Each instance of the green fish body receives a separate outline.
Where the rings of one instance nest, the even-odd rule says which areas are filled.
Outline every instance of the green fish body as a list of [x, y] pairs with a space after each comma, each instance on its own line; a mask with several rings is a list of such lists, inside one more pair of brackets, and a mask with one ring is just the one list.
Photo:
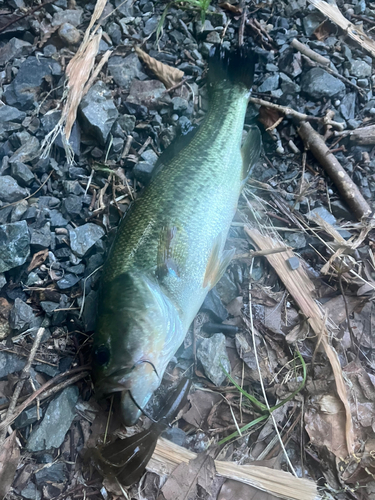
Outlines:
[[254, 68], [253, 58], [240, 49], [232, 55], [219, 51], [210, 59], [209, 82], [210, 108], [203, 123], [189, 143], [172, 158], [161, 157], [157, 172], [139, 199], [135, 201], [120, 226], [103, 272], [97, 322], [94, 338], [94, 371], [98, 393], [103, 394], [121, 391], [123, 419], [126, 425], [133, 425], [160, 382], [167, 365], [181, 344], [207, 293], [222, 276], [232, 256], [232, 252], [224, 252], [224, 245], [250, 165], [258, 158], [261, 145], [260, 133], [256, 127], [250, 130], [241, 151], [242, 133]]

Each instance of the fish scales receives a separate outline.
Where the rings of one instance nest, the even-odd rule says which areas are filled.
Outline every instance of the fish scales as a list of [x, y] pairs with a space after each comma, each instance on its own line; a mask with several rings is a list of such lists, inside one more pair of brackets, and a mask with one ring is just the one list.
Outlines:
[[[254, 63], [241, 49], [233, 56], [220, 52], [212, 59], [213, 69], [210, 80], [210, 108], [203, 123], [190, 142], [175, 156], [165, 161], [154, 177], [121, 223], [103, 272], [97, 324], [94, 340], [94, 365], [99, 393], [121, 392], [123, 419], [129, 425], [135, 422], [144, 406], [160, 383], [164, 370], [183, 340], [208, 291], [220, 277], [228, 260], [228, 255], [223, 252], [226, 237], [236, 209], [244, 178], [243, 157], [255, 159], [260, 147], [259, 130], [250, 137], [250, 154], [241, 153], [241, 140]], [[241, 63], [248, 66], [248, 73], [235, 66]]]

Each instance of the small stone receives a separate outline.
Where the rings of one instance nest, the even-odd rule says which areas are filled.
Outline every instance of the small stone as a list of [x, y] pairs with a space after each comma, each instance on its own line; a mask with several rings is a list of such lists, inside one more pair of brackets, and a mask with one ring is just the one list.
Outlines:
[[53, 59], [33, 56], [29, 56], [19, 69], [16, 76], [4, 93], [4, 97], [7, 104], [11, 106], [15, 106], [23, 110], [32, 109], [38, 101], [38, 95], [41, 90], [42, 83], [45, 77], [52, 74], [53, 71], [57, 71], [57, 67], [62, 68]]
[[172, 99], [173, 109], [174, 111], [178, 112], [182, 112], [189, 108], [189, 104], [187, 100], [180, 97], [175, 97]]
[[355, 130], [361, 126], [361, 121], [353, 119], [349, 119], [347, 122], [348, 129]]
[[5, 105], [0, 107], [0, 136], [9, 131], [18, 130], [20, 124], [24, 119], [26, 115], [24, 112], [18, 110], [17, 108]]
[[18, 161], [11, 164], [11, 174], [14, 179], [22, 186], [30, 186], [35, 179], [33, 174], [28, 166], [21, 162], [18, 162]]
[[161, 107], [164, 102], [170, 101], [170, 97], [166, 92], [166, 88], [164, 84], [158, 80], [147, 80], [145, 81], [133, 80], [130, 87], [129, 97], [128, 95], [127, 101], [133, 104], [142, 105], [150, 109], [157, 109]]
[[354, 119], [355, 114], [356, 94], [356, 93], [352, 92], [354, 93], [349, 93], [345, 95], [341, 101], [339, 108], [341, 114], [345, 120]]
[[[53, 130], [59, 121], [61, 117], [61, 112], [53, 110], [48, 112], [42, 117], [41, 121], [45, 134], [46, 135]], [[75, 155], [79, 156], [80, 152], [81, 131], [77, 119], [73, 125], [69, 139], [69, 143], [72, 148]], [[62, 142], [61, 134], [60, 132], [57, 136], [54, 144], [64, 150], [63, 140]], [[72, 168], [78, 168], [76, 167], [69, 167]]]
[[30, 245], [32, 245], [34, 250], [39, 250], [47, 248], [51, 245], [51, 237], [52, 239], [50, 228], [50, 224], [48, 221], [41, 229], [30, 228]]
[[118, 118], [118, 122], [121, 128], [125, 134], [129, 134], [133, 131], [135, 126], [136, 120], [135, 116], [124, 114], [126, 115], [122, 115]]
[[0, 351], [0, 379], [4, 379], [6, 377], [10, 374], [21, 371], [24, 367], [26, 363], [26, 359], [21, 358], [17, 355], [3, 351]]
[[356, 59], [358, 60], [353, 60], [350, 70], [349, 70], [352, 75], [358, 78], [366, 78], [371, 76], [372, 70], [371, 65], [362, 60]]
[[0, 291], [7, 283], [7, 281], [4, 274], [2, 273], [0, 273]]
[[206, 41], [213, 44], [220, 44], [221, 40], [219, 33], [215, 31], [213, 31], [209, 33], [208, 34], [206, 37]]
[[365, 78], [361, 79], [358, 79], [357, 81], [357, 85], [362, 88], [367, 88], [369, 85], [369, 80]]
[[61, 40], [68, 45], [75, 45], [79, 43], [81, 37], [80, 33], [77, 28], [75, 28], [72, 24], [68, 23], [63, 23], [60, 27], [58, 31], [58, 34]]
[[70, 246], [72, 251], [79, 257], [83, 257], [93, 245], [103, 237], [105, 233], [104, 229], [97, 225], [92, 223], [88, 223], [69, 231], [70, 241]]
[[298, 258], [295, 256], [292, 257], [288, 259], [287, 260], [288, 264], [291, 270], [295, 270], [299, 268], [300, 263]]
[[21, 265], [24, 264], [30, 252], [30, 238], [27, 224], [25, 220], [8, 224], [0, 225], [0, 272], [4, 272]]
[[112, 76], [116, 84], [121, 88], [125, 90], [129, 88], [131, 82], [136, 78], [140, 80], [144, 80], [148, 77], [143, 71], [142, 65], [138, 57], [134, 52], [125, 57], [117, 56], [111, 57], [108, 62], [108, 68], [109, 72]]
[[[24, 410], [16, 419], [14, 422], [14, 425], [16, 429], [21, 429], [25, 427], [38, 421], [38, 417], [37, 406], [33, 406]], [[43, 413], [43, 411], [41, 407], [39, 410], [39, 414], [40, 418], [42, 417]]]
[[195, 30], [198, 35], [206, 35], [211, 32], [214, 31], [214, 27], [211, 22], [210, 20], [206, 19], [202, 25], [202, 22], [200, 21], [196, 22], [195, 26]]
[[135, 178], [140, 182], [143, 184], [147, 184], [151, 178], [152, 176], [152, 172], [154, 168], [154, 164], [145, 161], [141, 161], [137, 163], [133, 169], [133, 173]]
[[301, 82], [301, 88], [311, 99], [316, 100], [323, 98], [331, 98], [337, 95], [345, 92], [345, 84], [340, 80], [336, 78], [321, 68], [313, 68], [302, 75]]
[[32, 44], [26, 41], [16, 38], [11, 38], [9, 42], [4, 45], [0, 48], [0, 66], [2, 66], [14, 59], [19, 58], [23, 56], [29, 55], [32, 50]]
[[224, 304], [228, 304], [231, 301], [238, 296], [238, 289], [236, 285], [231, 278], [227, 271], [219, 281], [216, 286], [219, 295]]
[[257, 91], [261, 93], [272, 91], [277, 89], [279, 85], [279, 76], [277, 73], [276, 75], [268, 76], [270, 77], [266, 78], [264, 82], [258, 87]]
[[21, 330], [26, 328], [31, 323], [35, 316], [32, 308], [22, 300], [18, 298], [16, 298], [12, 309], [10, 313], [9, 319], [9, 323], [12, 329], [17, 330]]
[[62, 483], [66, 482], [68, 473], [67, 472], [67, 465], [63, 462], [55, 462], [48, 466], [49, 467], [44, 467], [39, 470], [35, 473], [35, 478], [37, 486], [45, 486], [46, 483]]
[[15, 179], [8, 175], [0, 177], [0, 201], [7, 203], [12, 203], [22, 199], [26, 197], [30, 194], [28, 190], [19, 186]]
[[27, 485], [20, 493], [22, 497], [28, 500], [41, 500], [41, 493], [37, 488], [35, 484], [31, 481], [29, 481]]
[[111, 92], [102, 81], [98, 81], [88, 92], [81, 102], [80, 109], [88, 132], [94, 135], [102, 146], [104, 146], [114, 123], [118, 116], [118, 111], [112, 99]]
[[154, 166], [158, 159], [158, 157], [156, 153], [151, 149], [148, 149], [141, 154], [141, 158], [149, 163]]
[[148, 36], [150, 35], [156, 30], [159, 23], [159, 17], [157, 16], [153, 16], [146, 21], [143, 31], [146, 36]]
[[83, 12], [83, 10], [79, 9], [65, 9], [57, 12], [53, 15], [52, 26], [60, 26], [65, 23], [69, 23], [75, 27], [81, 24], [81, 20]]
[[317, 214], [319, 216], [325, 221], [330, 224], [334, 226], [336, 223], [336, 218], [325, 208], [321, 206], [314, 209], [307, 213], [306, 216], [307, 219], [314, 222], [316, 218]]
[[65, 274], [63, 278], [57, 281], [57, 285], [60, 290], [66, 290], [71, 288], [75, 285], [80, 281], [80, 277], [78, 277], [73, 274]]
[[351, 221], [355, 220], [355, 217], [354, 217], [352, 212], [344, 203], [339, 200], [336, 200], [331, 202], [331, 206], [332, 214], [338, 219], [343, 219], [346, 221]]
[[21, 200], [20, 202], [15, 205], [12, 211], [11, 218], [10, 222], [12, 223], [17, 222], [23, 219], [29, 208], [28, 205], [27, 200]]
[[20, 162], [25, 163], [32, 161], [40, 155], [40, 144], [37, 138], [31, 135], [30, 137], [21, 147], [16, 150], [14, 154], [10, 157], [9, 162], [12, 163]]
[[303, 16], [302, 20], [305, 31], [307, 37], [311, 37], [313, 34], [315, 30], [324, 20], [324, 16], [317, 12], [316, 12]]
[[31, 433], [26, 446], [27, 450], [31, 452], [43, 451], [53, 448], [59, 448], [63, 442], [66, 434], [76, 414], [75, 407], [78, 397], [78, 389], [75, 385], [66, 388], [55, 398], [51, 402], [48, 406], [43, 419], [39, 426], [35, 429]]
[[161, 438], [162, 437], [182, 447], [186, 445], [187, 437], [186, 433], [181, 429], [177, 427], [170, 427], [163, 431]]
[[214, 320], [220, 323], [224, 321], [228, 318], [228, 312], [226, 308], [225, 308], [217, 291], [215, 287], [210, 291], [209, 291], [201, 307], [201, 310], [208, 312], [212, 315]]
[[226, 349], [226, 341], [225, 336], [221, 333], [217, 333], [208, 338], [203, 339], [197, 350], [197, 357], [202, 365], [206, 375], [216, 386], [220, 386], [225, 381], [226, 377], [223, 368], [229, 373], [231, 368]]
[[306, 239], [303, 233], [285, 233], [285, 237], [284, 238], [288, 245], [295, 249], [300, 249], [306, 247]]
[[66, 197], [63, 201], [63, 205], [66, 212], [73, 217], [80, 216], [82, 211], [83, 201], [81, 196], [73, 195], [71, 194]]

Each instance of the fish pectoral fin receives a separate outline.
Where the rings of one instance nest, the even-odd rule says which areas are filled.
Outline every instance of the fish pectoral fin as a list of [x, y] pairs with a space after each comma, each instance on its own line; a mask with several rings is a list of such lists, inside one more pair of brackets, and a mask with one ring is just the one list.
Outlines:
[[245, 184], [251, 174], [253, 166], [255, 165], [259, 158], [261, 150], [262, 144], [262, 139], [261, 134], [259, 129], [256, 125], [252, 125], [249, 130], [242, 146], [241, 151], [243, 163], [243, 184]]
[[203, 283], [203, 287], [209, 287], [211, 290], [221, 278], [226, 270], [232, 259], [235, 253], [235, 249], [227, 250], [222, 252], [223, 240], [223, 235], [224, 234], [220, 233], [216, 240], [209, 258], [205, 274]]
[[181, 260], [179, 251], [181, 250], [182, 238], [182, 230], [175, 226], [165, 226], [160, 233], [157, 257], [157, 276], [159, 281], [161, 281], [167, 277], [179, 278], [180, 274], [180, 267], [179, 263]]

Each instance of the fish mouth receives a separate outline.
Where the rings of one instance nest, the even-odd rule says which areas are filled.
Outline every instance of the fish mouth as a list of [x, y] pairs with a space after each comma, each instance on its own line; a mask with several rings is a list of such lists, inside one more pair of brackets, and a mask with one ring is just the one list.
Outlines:
[[130, 370], [127, 368], [124, 369], [116, 370], [112, 372], [102, 379], [95, 384], [95, 391], [99, 399], [103, 398], [107, 395], [117, 392], [121, 392], [129, 390], [131, 386], [131, 382], [129, 378]]

